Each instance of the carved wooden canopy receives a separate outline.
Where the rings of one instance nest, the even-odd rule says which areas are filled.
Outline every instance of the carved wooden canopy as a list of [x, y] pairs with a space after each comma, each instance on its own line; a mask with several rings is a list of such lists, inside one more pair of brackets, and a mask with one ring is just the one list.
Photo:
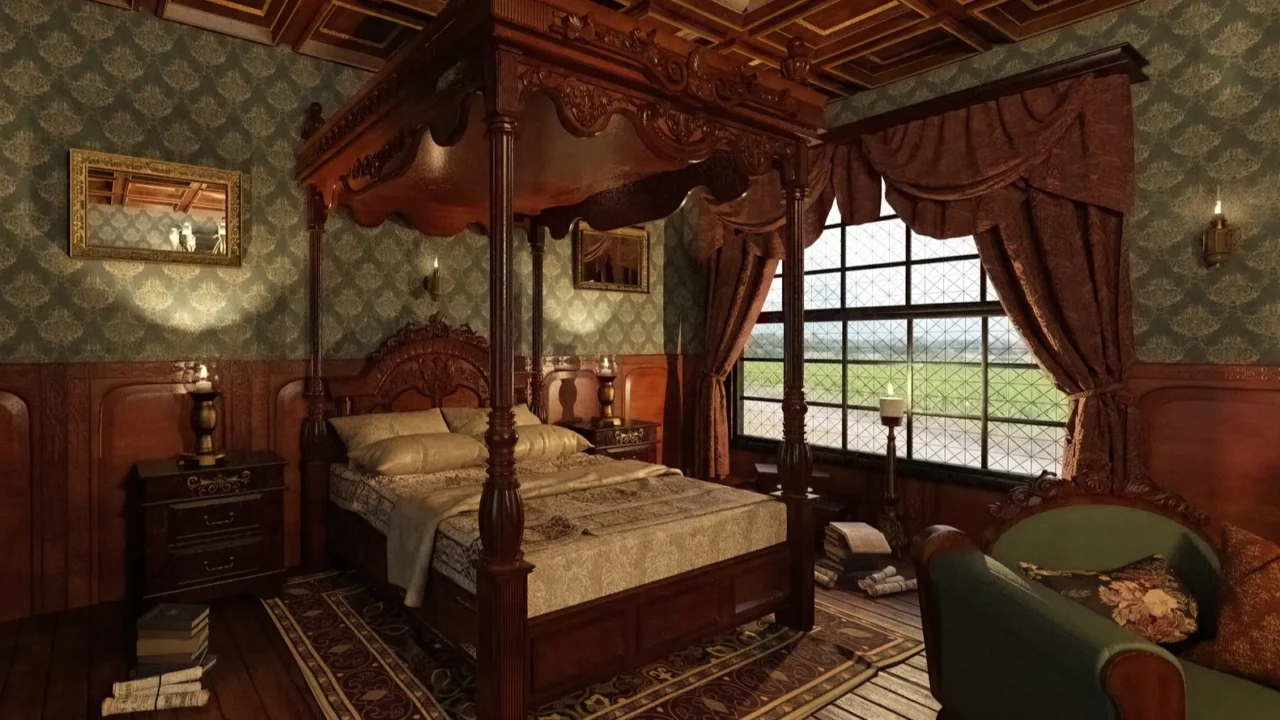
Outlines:
[[[584, 0], [454, 0], [421, 34], [327, 122], [314, 115], [303, 130], [306, 141], [297, 156], [297, 179], [320, 190], [328, 205], [346, 205], [361, 225], [377, 225], [393, 214], [403, 215], [428, 235], [452, 235], [488, 217], [490, 163], [486, 124], [495, 115], [516, 120], [514, 212], [520, 216], [577, 215], [601, 230], [667, 216], [694, 187], [707, 187], [719, 198], [740, 196], [750, 178], [777, 170], [792, 175], [823, 126], [822, 96], [774, 71], [750, 71], [701, 46], [639, 25], [637, 21]], [[799, 56], [786, 72], [802, 81], [806, 62]], [[643, 181], [664, 178], [654, 186]]]

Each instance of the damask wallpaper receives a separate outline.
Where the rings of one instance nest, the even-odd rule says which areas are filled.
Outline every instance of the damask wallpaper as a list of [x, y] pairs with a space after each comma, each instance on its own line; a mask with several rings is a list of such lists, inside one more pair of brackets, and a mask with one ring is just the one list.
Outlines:
[[[307, 103], [317, 100], [331, 111], [364, 81], [366, 73], [268, 47], [81, 0], [0, 0], [0, 363], [211, 358], [305, 357], [306, 259], [304, 204], [291, 176], [298, 127]], [[75, 260], [68, 257], [68, 149], [76, 147], [235, 169], [245, 172], [244, 265], [240, 269]], [[328, 353], [338, 357], [363, 357], [394, 329], [438, 310], [483, 331], [488, 319], [487, 238], [468, 234], [455, 238], [429, 238], [394, 223], [365, 231], [341, 215], [331, 221], [326, 257], [324, 324]], [[568, 241], [547, 244], [547, 350], [565, 353], [657, 353], [688, 350], [699, 337], [703, 311], [700, 273], [689, 254], [687, 224], [679, 217], [653, 224], [651, 295], [573, 291]], [[443, 293], [437, 306], [421, 289], [421, 279], [435, 257], [441, 260]], [[519, 313], [528, 318], [530, 265], [527, 244], [520, 242]]]
[[[1140, 4], [1010, 46], [999, 47], [975, 58], [830, 105], [827, 112], [833, 126], [1123, 42], [1131, 43], [1149, 59], [1151, 81], [1134, 87], [1139, 196], [1128, 230], [1132, 245], [1137, 349], [1142, 361], [1280, 365], [1280, 0], [1146, 0]], [[1199, 260], [1200, 236], [1212, 214], [1214, 193], [1220, 186], [1227, 216], [1244, 230], [1238, 253], [1217, 269], [1206, 269]]]

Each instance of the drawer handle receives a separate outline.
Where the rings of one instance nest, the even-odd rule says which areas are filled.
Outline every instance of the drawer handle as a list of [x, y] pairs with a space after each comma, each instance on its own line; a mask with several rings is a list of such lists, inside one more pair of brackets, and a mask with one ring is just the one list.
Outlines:
[[209, 561], [204, 561], [204, 567], [207, 572], [213, 572], [231, 569], [235, 564], [235, 560], [234, 556], [230, 556], [228, 561], [226, 564], [214, 566], [210, 566]]
[[234, 511], [230, 511], [225, 520], [219, 520], [211, 521], [208, 515], [203, 515], [204, 522], [206, 526], [211, 527], [235, 523], [235, 515]]

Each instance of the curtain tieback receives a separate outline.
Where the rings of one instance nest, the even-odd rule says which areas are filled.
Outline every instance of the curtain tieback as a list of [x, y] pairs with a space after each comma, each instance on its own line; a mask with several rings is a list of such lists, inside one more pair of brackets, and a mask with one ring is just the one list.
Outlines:
[[1076, 393], [1069, 395], [1073, 399], [1077, 399], [1081, 400], [1109, 395], [1115, 395], [1119, 396], [1123, 399], [1127, 398], [1129, 394], [1126, 390], [1126, 383], [1122, 382], [1118, 382], [1110, 385]]
[[713, 372], [705, 367], [701, 369], [701, 373], [706, 377], [713, 379], [717, 381], [723, 382], [727, 379], [727, 375], [723, 375]]

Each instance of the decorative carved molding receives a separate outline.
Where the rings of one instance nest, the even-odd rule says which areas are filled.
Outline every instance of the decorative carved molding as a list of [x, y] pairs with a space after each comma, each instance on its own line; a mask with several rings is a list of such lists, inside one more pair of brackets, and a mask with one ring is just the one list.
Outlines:
[[731, 153], [744, 173], [752, 177], [763, 175], [773, 168], [776, 159], [788, 157], [793, 151], [793, 145], [783, 139], [728, 126], [701, 115], [693, 115], [669, 106], [643, 100], [615, 90], [595, 85], [546, 67], [527, 65], [522, 67], [519, 77], [522, 105], [528, 92], [538, 90], [551, 99], [565, 128], [579, 137], [589, 137], [604, 131], [614, 115], [624, 116], [632, 123], [643, 142], [658, 154], [675, 159], [692, 162], [706, 159], [718, 148]]
[[1027, 509], [1039, 506], [1044, 501], [1055, 498], [1065, 492], [1071, 492], [1075, 486], [1066, 480], [1048, 472], [1043, 472], [1040, 476], [1027, 485], [1017, 487], [1010, 491], [1006, 499], [992, 503], [989, 507], [990, 513], [995, 517], [1007, 520], [1017, 516]]
[[379, 182], [383, 179], [383, 173], [385, 169], [394, 164], [393, 161], [410, 147], [418, 133], [404, 129], [400, 129], [378, 151], [358, 158], [347, 173], [340, 178], [345, 189], [352, 190], [352, 182], [366, 179], [372, 184]]
[[560, 16], [548, 29], [552, 34], [570, 43], [582, 43], [609, 54], [640, 62], [649, 78], [670, 94], [686, 96], [701, 102], [723, 107], [732, 107], [747, 101], [784, 116], [794, 116], [797, 111], [796, 101], [788, 90], [774, 90], [759, 83], [757, 74], [739, 66], [727, 71], [712, 67], [708, 50], [699, 46], [686, 56], [662, 47], [657, 41], [657, 31], [636, 28], [627, 33], [595, 22], [592, 13], [581, 15], [570, 12]]
[[814, 53], [814, 49], [797, 36], [787, 42], [787, 55], [781, 64], [781, 72], [786, 79], [799, 83], [807, 83]]
[[391, 336], [376, 350], [370, 356], [370, 360], [374, 362], [381, 361], [393, 351], [408, 344], [427, 340], [452, 339], [472, 344], [487, 351], [489, 344], [487, 339], [473, 330], [468, 323], [454, 328], [437, 312], [432, 315], [422, 324], [407, 324]]
[[1011, 521], [1026, 512], [1037, 509], [1051, 501], [1069, 501], [1074, 498], [1089, 497], [1096, 498], [1099, 503], [1105, 503], [1108, 496], [1143, 503], [1179, 518], [1194, 528], [1202, 529], [1210, 525], [1211, 519], [1179, 495], [1161, 488], [1148, 480], [1134, 480], [1111, 491], [1097, 489], [1044, 472], [1031, 483], [1012, 489], [1005, 500], [992, 503], [989, 507], [991, 515], [1002, 520]]

